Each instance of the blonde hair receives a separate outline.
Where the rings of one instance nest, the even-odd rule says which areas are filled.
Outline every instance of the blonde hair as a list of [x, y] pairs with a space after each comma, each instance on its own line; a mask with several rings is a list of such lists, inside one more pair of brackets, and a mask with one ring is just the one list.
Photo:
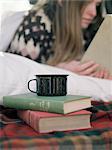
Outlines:
[[81, 11], [83, 2], [79, 1], [69, 0], [63, 0], [61, 7], [60, 5], [56, 5], [56, 10], [53, 22], [53, 24], [55, 36], [56, 40], [55, 38], [54, 44], [52, 48], [54, 52], [54, 56], [52, 57], [48, 60], [48, 64], [55, 65], [61, 62], [68, 62], [74, 59], [77, 60], [79, 60], [81, 57], [83, 53], [83, 46], [82, 41], [83, 41], [82, 37], [81, 24]]
[[[53, 18], [54, 18], [52, 23], [54, 35], [55, 35], [55, 40], [52, 49], [53, 53], [53, 57], [52, 55], [47, 62], [47, 63], [51, 65], [55, 65], [61, 62], [68, 62], [74, 59], [78, 61], [81, 57], [83, 53], [82, 35], [81, 26], [81, 11], [84, 1], [74, 0], [62, 0], [61, 2], [61, 6], [58, 2], [58, 0], [45, 0], [45, 4], [46, 2], [55, 3], [56, 5], [56, 9], [54, 14], [55, 14]], [[43, 5], [42, 3], [41, 7]], [[35, 7], [36, 8], [38, 5]]]

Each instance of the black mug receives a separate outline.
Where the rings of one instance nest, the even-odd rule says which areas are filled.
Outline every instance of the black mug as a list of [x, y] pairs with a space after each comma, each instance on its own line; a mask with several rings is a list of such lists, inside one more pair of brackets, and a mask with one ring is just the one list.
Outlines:
[[[67, 76], [69, 75], [55, 74], [48, 74], [44, 75], [36, 75], [36, 79], [32, 79], [28, 81], [28, 88], [31, 92], [35, 93], [39, 96], [63, 96], [67, 94]], [[36, 82], [36, 91], [31, 90], [30, 87], [30, 82], [31, 82], [34, 81]]]

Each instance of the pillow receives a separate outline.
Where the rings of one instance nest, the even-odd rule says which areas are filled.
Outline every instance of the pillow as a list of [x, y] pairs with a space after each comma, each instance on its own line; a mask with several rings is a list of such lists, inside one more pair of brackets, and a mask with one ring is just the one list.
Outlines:
[[[108, 100], [112, 99], [112, 81], [102, 79], [92, 78], [93, 77], [80, 76], [76, 74], [66, 70], [50, 66], [38, 63], [34, 61], [24, 57], [14, 54], [12, 54], [0, 52], [0, 104], [3, 104], [3, 96], [8, 95], [12, 95], [16, 94], [25, 93], [29, 92], [27, 86], [27, 82], [31, 79], [35, 78], [35, 76], [33, 75], [40, 74], [68, 74], [67, 87], [67, 94], [72, 94], [85, 95], [92, 96], [97, 99], [101, 99], [105, 101], [110, 101]], [[35, 83], [32, 82], [31, 87], [32, 90], [35, 90]]]
[[2, 16], [1, 25], [1, 29], [0, 44], [0, 51], [5, 51], [8, 47], [15, 33], [15, 32], [22, 21], [23, 19], [23, 17], [25, 13], [25, 11], [18, 12], [8, 11], [4, 13], [4, 16]]
[[18, 0], [20, 1], [16, 0], [0, 0], [0, 4], [1, 8], [0, 12], [5, 13], [3, 12], [12, 11], [24, 11], [29, 10], [32, 6], [29, 2], [29, 0]]
[[21, 22], [23, 18], [25, 12], [26, 12], [33, 6], [31, 5], [30, 5], [28, 0], [20, 0], [22, 1], [14, 0], [8, 1], [6, 0], [2, 0], [4, 1], [0, 1], [0, 26], [1, 24], [0, 29], [1, 29], [0, 34], [1, 32], [0, 37], [0, 51], [5, 51], [7, 48], [9, 44], [12, 39], [17, 28]]

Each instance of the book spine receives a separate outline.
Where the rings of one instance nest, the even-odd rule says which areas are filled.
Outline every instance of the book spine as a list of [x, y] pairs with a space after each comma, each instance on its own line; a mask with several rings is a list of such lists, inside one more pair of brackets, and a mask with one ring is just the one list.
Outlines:
[[18, 98], [14, 99], [14, 98], [5, 97], [3, 100], [3, 102], [4, 106], [12, 108], [20, 109], [31, 110], [37, 110], [41, 111], [52, 112], [57, 113], [64, 114], [64, 104], [63, 102], [50, 100], [51, 101], [47, 100], [38, 100], [34, 99], [36, 100], [32, 99], [34, 100], [22, 99], [22, 100]]
[[23, 110], [24, 111], [20, 110], [18, 111], [17, 112], [18, 116], [25, 122], [37, 131], [39, 132], [39, 122], [40, 118], [36, 115], [35, 116], [33, 112], [33, 115], [30, 110], [25, 110], [27, 111]]

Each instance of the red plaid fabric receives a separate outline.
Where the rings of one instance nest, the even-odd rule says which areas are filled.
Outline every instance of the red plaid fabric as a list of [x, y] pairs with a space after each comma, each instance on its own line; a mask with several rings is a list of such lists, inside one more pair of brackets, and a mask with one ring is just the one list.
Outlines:
[[23, 121], [13, 117], [14, 118], [9, 118], [9, 116], [11, 117], [11, 113], [6, 112], [8, 111], [12, 111], [14, 115], [14, 111], [8, 109], [2, 108], [1, 112], [1, 116], [0, 129], [1, 127], [0, 134], [0, 138], [1, 136], [0, 143], [0, 149], [3, 150], [8, 150], [12, 149], [16, 150], [18, 149], [22, 150], [27, 149], [52, 150], [50, 149], [57, 150], [64, 149], [68, 150], [68, 149], [72, 150], [77, 150], [81, 149], [90, 150], [94, 149], [95, 150], [111, 150], [112, 148], [112, 103], [108, 103], [98, 102], [93, 101], [92, 103], [94, 107], [94, 109], [91, 118], [91, 123], [92, 127], [91, 129], [81, 130], [62, 132], [56, 132], [48, 134], [40, 134], [36, 132], [30, 127], [23, 122]]

